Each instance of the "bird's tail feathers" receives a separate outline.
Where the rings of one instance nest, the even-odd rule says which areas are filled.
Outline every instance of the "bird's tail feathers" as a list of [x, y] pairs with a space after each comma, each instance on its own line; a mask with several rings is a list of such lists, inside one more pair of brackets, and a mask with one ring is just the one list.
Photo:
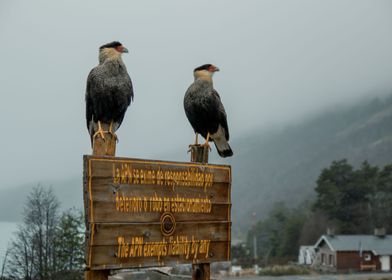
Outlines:
[[222, 157], [229, 157], [233, 155], [233, 152], [229, 144], [226, 139], [222, 138], [218, 138], [220, 139], [213, 139], [214, 141], [214, 143], [219, 155]]

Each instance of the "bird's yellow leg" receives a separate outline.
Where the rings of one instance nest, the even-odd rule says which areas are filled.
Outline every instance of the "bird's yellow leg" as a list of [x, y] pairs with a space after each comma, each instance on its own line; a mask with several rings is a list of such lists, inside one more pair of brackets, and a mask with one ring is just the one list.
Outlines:
[[113, 131], [113, 121], [111, 121], [109, 128], [109, 133], [114, 137], [117, 142], [118, 142], [118, 137], [117, 136]]
[[[189, 146], [190, 149], [192, 146], [198, 146], [199, 145], [198, 142], [198, 134], [196, 131], [195, 136], [195, 144], [192, 145], [191, 143]], [[192, 150], [187, 151], [189, 152]]]
[[100, 135], [102, 139], [105, 139], [104, 134], [106, 131], [102, 131], [104, 130], [102, 129], [100, 121], [98, 121], [98, 129], [93, 136], [93, 138], [94, 138], [99, 135]]
[[209, 144], [210, 133], [209, 132], [207, 133], [206, 142], [202, 145], [208, 147], [210, 151], [211, 149], [211, 148]]

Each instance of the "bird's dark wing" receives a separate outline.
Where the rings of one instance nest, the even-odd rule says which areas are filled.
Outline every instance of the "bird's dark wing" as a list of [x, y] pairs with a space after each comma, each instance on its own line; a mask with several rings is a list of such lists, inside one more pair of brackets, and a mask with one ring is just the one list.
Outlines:
[[130, 77], [128, 73], [127, 72], [128, 86], [129, 93], [128, 98], [128, 105], [130, 105], [130, 103], [134, 100], [134, 96], [133, 85]]
[[86, 94], [85, 94], [86, 112], [86, 122], [87, 128], [90, 132], [90, 123], [92, 119], [92, 102], [91, 97], [89, 91], [89, 85], [87, 84]]
[[117, 123], [117, 128], [120, 126], [124, 118], [127, 108], [130, 104], [133, 101], [134, 97], [133, 85], [130, 77], [125, 68], [120, 81], [122, 81], [117, 83], [117, 94], [118, 110], [118, 114], [115, 118], [115, 122]]
[[214, 105], [216, 112], [216, 116], [219, 123], [221, 125], [225, 132], [225, 137], [228, 142], [229, 139], [229, 132], [227, 120], [227, 115], [225, 111], [224, 107], [221, 101], [220, 97], [218, 93], [215, 89], [214, 90], [213, 88], [211, 93], [214, 99]]
[[99, 69], [98, 70], [96, 66], [90, 72], [87, 79], [86, 94], [85, 93], [86, 113], [86, 124], [90, 135], [91, 141], [92, 143], [92, 137], [94, 133], [94, 122], [93, 118], [94, 114], [94, 96], [96, 92], [99, 83], [99, 79], [96, 79], [97, 75], [98, 75]]
[[90, 131], [90, 127], [94, 112], [93, 106], [94, 106], [93, 100], [94, 96], [94, 91], [96, 80], [95, 78], [96, 74], [96, 68], [93, 68], [90, 72], [87, 79], [86, 94], [85, 93], [86, 111], [86, 117], [87, 127]]

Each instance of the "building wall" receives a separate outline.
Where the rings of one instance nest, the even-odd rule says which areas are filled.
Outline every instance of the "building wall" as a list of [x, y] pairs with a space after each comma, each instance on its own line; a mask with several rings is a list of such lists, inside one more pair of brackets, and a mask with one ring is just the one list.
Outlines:
[[[362, 256], [361, 257], [359, 251], [341, 251], [337, 253], [337, 270], [342, 271], [354, 270], [358, 271], [363, 270], [370, 270], [374, 269], [379, 271], [381, 268], [381, 264], [379, 260], [378, 256], [373, 255], [372, 251], [366, 251], [362, 252]], [[366, 256], [370, 256], [371, 258], [370, 260], [366, 260]]]
[[315, 252], [313, 247], [309, 246], [301, 246], [299, 252], [298, 260], [298, 264], [303, 265], [312, 265], [314, 261], [315, 256]]
[[336, 253], [330, 249], [328, 245], [325, 242], [318, 247], [318, 249], [316, 261], [316, 265], [322, 267], [327, 268], [333, 270], [335, 270], [336, 266]]
[[[392, 256], [390, 255], [382, 255], [384, 256], [379, 256], [379, 260], [381, 265], [381, 271], [392, 271]], [[384, 265], [386, 266], [383, 266]]]

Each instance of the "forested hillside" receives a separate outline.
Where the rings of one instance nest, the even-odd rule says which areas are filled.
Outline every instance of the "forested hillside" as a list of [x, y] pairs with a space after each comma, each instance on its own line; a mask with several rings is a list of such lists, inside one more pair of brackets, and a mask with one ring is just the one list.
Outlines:
[[289, 206], [294, 206], [305, 199], [314, 197], [314, 189], [316, 180], [322, 169], [330, 165], [331, 161], [345, 158], [356, 167], [366, 160], [371, 164], [381, 166], [392, 162], [392, 98], [364, 102], [350, 108], [337, 108], [300, 124], [288, 127], [278, 132], [268, 134], [257, 132], [242, 137], [232, 142], [236, 152], [232, 162], [233, 170], [233, 206], [232, 210], [234, 235], [243, 237], [252, 221], [252, 212], [256, 213], [256, 220], [265, 217], [277, 201], [284, 201]]

